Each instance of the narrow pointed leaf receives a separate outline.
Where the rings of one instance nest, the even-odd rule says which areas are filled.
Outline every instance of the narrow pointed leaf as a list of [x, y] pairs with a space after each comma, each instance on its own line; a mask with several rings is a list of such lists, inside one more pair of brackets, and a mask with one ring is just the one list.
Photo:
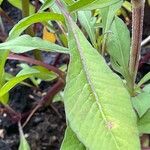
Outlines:
[[148, 111], [149, 108], [150, 110], [150, 94], [145, 92], [138, 94], [137, 96], [132, 98], [133, 107], [135, 108], [140, 118], [141, 117]]
[[8, 92], [9, 92], [10, 88], [11, 89], [16, 85], [26, 79], [34, 75], [35, 74], [39, 73], [40, 72], [34, 69], [28, 68], [30, 69], [25, 69], [20, 71], [16, 76], [17, 77], [15, 77], [11, 79], [6, 83], [4, 84], [0, 90], [0, 97], [4, 95]]
[[45, 51], [58, 52], [65, 53], [69, 53], [67, 48], [63, 47], [48, 41], [44, 40], [43, 40], [40, 38], [36, 37], [32, 37], [28, 35], [23, 35], [21, 36], [16, 38], [5, 42], [0, 44], [0, 50], [4, 50], [5, 48], [5, 50], [10, 49], [12, 52], [17, 53], [22, 53], [30, 51], [36, 49]]
[[142, 117], [138, 119], [138, 128], [140, 133], [142, 134], [146, 133], [144, 134], [150, 134], [150, 108]]
[[104, 54], [106, 43], [108, 33], [109, 35], [110, 28], [114, 18], [117, 11], [121, 6], [123, 2], [122, 0], [120, 1], [119, 1], [116, 3], [107, 7], [101, 9], [102, 24], [103, 28], [103, 35], [104, 35], [102, 43], [103, 44], [102, 47], [102, 51]]
[[107, 50], [115, 63], [112, 64], [117, 64], [119, 65], [114, 66], [118, 68], [117, 71], [120, 70], [120, 73], [124, 73], [122, 75], [125, 77], [129, 76], [128, 75], [128, 67], [130, 52], [130, 34], [128, 29], [127, 28], [127, 27], [121, 19], [117, 17], [116, 16], [113, 22], [111, 27], [111, 31], [108, 36], [106, 46], [107, 46]]
[[119, 2], [117, 1], [122, 1], [120, 0], [80, 0], [76, 2], [68, 7], [69, 11], [71, 12], [79, 10], [91, 10], [101, 8], [106, 7], [113, 4]]
[[39, 11], [43, 11], [47, 9], [48, 8], [53, 4], [54, 0], [45, 0], [45, 1], [41, 7], [40, 7]]
[[26, 28], [35, 23], [40, 22], [46, 22], [51, 20], [58, 21], [62, 21], [63, 23], [64, 19], [63, 16], [60, 14], [49, 12], [43, 12], [41, 13], [37, 13], [23, 19], [16, 24], [12, 29], [9, 34], [8, 40], [12, 39], [19, 36]]
[[96, 45], [96, 38], [95, 34], [96, 34], [95, 30], [94, 25], [96, 21], [97, 20], [93, 17], [92, 16], [92, 12], [90, 11], [79, 11], [78, 14], [78, 18], [82, 26], [86, 31], [88, 34], [93, 45]]
[[83, 34], [77, 26], [73, 21], [69, 15], [65, 15], [68, 21], [69, 35], [69, 46], [71, 53], [71, 58], [69, 68], [68, 70], [67, 83], [64, 94], [64, 100], [66, 113], [69, 124], [71, 128], [78, 138], [88, 149], [93, 150], [106, 150], [124, 150], [128, 149], [133, 150], [140, 150], [139, 138], [136, 123], [136, 117], [132, 108], [129, 94], [125, 88], [120, 78], [112, 72], [105, 62], [102, 56], [92, 47]]
[[145, 83], [150, 80], [150, 72], [146, 74], [140, 81], [137, 86], [139, 87]]
[[20, 138], [20, 142], [19, 149], [17, 150], [31, 150], [29, 145], [25, 137], [21, 126], [19, 122], [19, 128]]
[[86, 150], [85, 146], [79, 141], [76, 135], [72, 130], [70, 127], [67, 127], [66, 131], [65, 132], [65, 136], [63, 142], [61, 146], [61, 149], [59, 150]]

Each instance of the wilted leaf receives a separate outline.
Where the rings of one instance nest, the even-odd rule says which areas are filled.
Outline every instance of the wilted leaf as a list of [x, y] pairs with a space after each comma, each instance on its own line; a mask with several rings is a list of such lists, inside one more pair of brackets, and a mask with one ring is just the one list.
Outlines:
[[43, 40], [46, 40], [51, 42], [54, 43], [56, 42], [56, 35], [54, 33], [47, 31], [49, 30], [45, 27], [44, 26], [43, 33]]

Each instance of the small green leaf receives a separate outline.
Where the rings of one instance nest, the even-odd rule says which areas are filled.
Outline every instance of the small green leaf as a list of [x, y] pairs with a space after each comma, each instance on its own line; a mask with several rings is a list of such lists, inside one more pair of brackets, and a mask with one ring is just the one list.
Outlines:
[[36, 49], [46, 51], [56, 52], [65, 53], [69, 53], [68, 49], [64, 47], [60, 46], [49, 41], [43, 40], [40, 38], [36, 37], [32, 37], [28, 35], [23, 35], [21, 36], [16, 38], [5, 42], [0, 44], [0, 50], [4, 50], [5, 48], [5, 50], [9, 49], [12, 51], [10, 52], [18, 53], [22, 53], [30, 51]]
[[65, 136], [62, 144], [60, 150], [86, 150], [86, 149], [83, 144], [79, 141], [76, 135], [72, 130], [70, 127], [67, 127], [66, 131], [65, 132]]
[[123, 21], [117, 17], [116, 16], [112, 24], [111, 29], [111, 31], [113, 32], [109, 33], [106, 45], [108, 53], [109, 53], [111, 57], [114, 62], [112, 63], [115, 65], [114, 69], [118, 68], [117, 69], [116, 71], [119, 71], [126, 79], [128, 76], [128, 67], [130, 52], [130, 34], [128, 29], [127, 28], [127, 27]]
[[26, 28], [35, 23], [40, 22], [46, 22], [52, 20], [56, 21], [60, 21], [64, 22], [64, 17], [60, 14], [49, 12], [44, 12], [40, 13], [37, 13], [23, 19], [16, 24], [12, 29], [9, 34], [8, 40], [12, 39], [19, 36]]
[[2, 4], [3, 0], [0, 0], [0, 6]]
[[121, 0], [80, 0], [76, 2], [75, 3], [69, 6], [68, 7], [69, 11], [71, 12], [79, 10], [90, 10], [97, 9], [101, 8], [106, 7], [113, 4], [118, 2], [119, 1]]
[[147, 112], [150, 107], [150, 94], [145, 92], [138, 94], [137, 96], [132, 98], [133, 107], [134, 107], [138, 114], [140, 118]]
[[22, 128], [20, 124], [20, 122], [18, 126], [19, 126], [20, 139], [20, 143], [19, 148], [18, 150], [31, 150], [29, 145], [26, 139], [25, 138]]
[[95, 34], [96, 34], [95, 30], [94, 25], [96, 21], [96, 18], [92, 17], [92, 12], [90, 11], [78, 11], [78, 18], [83, 28], [85, 29], [89, 36], [91, 41], [94, 46], [96, 45], [96, 38]]
[[149, 84], [145, 85], [145, 87], [143, 88], [143, 92], [144, 91], [150, 94], [150, 84]]
[[55, 96], [53, 99], [53, 102], [60, 102], [58, 101], [64, 102], [64, 97], [63, 99], [64, 93], [65, 92], [60, 91], [62, 92], [60, 92], [56, 95]]
[[101, 9], [102, 24], [103, 28], [103, 34], [104, 38], [103, 36], [102, 47], [102, 53], [104, 53], [106, 45], [107, 37], [109, 33], [110, 29], [111, 26], [114, 18], [117, 11], [121, 6], [123, 2], [122, 0], [120, 1], [119, 1], [116, 3], [107, 7]]
[[138, 119], [138, 127], [140, 134], [145, 134], [143, 133], [147, 134], [150, 134], [150, 108], [142, 117]]
[[146, 74], [140, 81], [137, 86], [139, 87], [145, 83], [150, 80], [150, 72]]
[[48, 8], [53, 4], [54, 0], [45, 0], [45, 1], [40, 8], [39, 11], [43, 11], [47, 9]]
[[[22, 4], [21, 0], [8, 0], [9, 4], [10, 3], [15, 7], [21, 10], [22, 10]], [[35, 7], [34, 6], [30, 4], [29, 7], [29, 9], [30, 15], [34, 13], [35, 11]]]
[[39, 73], [40, 72], [34, 69], [28, 68], [29, 69], [24, 69], [19, 72], [16, 76], [17, 77], [15, 77], [11, 79], [6, 83], [4, 84], [0, 90], [0, 97], [1, 97], [7, 93], [11, 89], [16, 85], [22, 81], [34, 75], [35, 74]]

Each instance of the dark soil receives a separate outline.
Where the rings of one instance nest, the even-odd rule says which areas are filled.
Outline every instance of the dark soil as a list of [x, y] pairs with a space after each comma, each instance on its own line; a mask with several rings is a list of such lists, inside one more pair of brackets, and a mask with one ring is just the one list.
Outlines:
[[[24, 129], [23, 129], [26, 137], [30, 145], [32, 150], [59, 150], [63, 138], [66, 125], [64, 107], [62, 102], [56, 102], [47, 108], [43, 108], [37, 111]], [[41, 100], [43, 91], [44, 93], [49, 85], [50, 87], [53, 83], [42, 82], [40, 86], [40, 90], [36, 90], [22, 85], [15, 87], [10, 93], [10, 106], [18, 112], [24, 113], [29, 111], [32, 107], [35, 102]], [[2, 108], [0, 108], [0, 150], [17, 150], [19, 145], [19, 136], [17, 124], [12, 122], [10, 117], [2, 111]], [[21, 12], [17, 9], [12, 6], [5, 0], [1, 7], [4, 9], [14, 22], [18, 22], [21, 18]], [[56, 54], [44, 53], [43, 56], [45, 58], [45, 62], [51, 64], [56, 65], [60, 65], [63, 63], [67, 63], [66, 58], [68, 56], [64, 56]], [[150, 7], [146, 5], [145, 11], [144, 30], [143, 39], [150, 35]], [[7, 72], [12, 72], [10, 73], [15, 74], [21, 69], [16, 65], [20, 62], [16, 61], [7, 61], [6, 68], [5, 68]], [[139, 78], [143, 77], [146, 73], [150, 71], [150, 62], [148, 58], [141, 66], [139, 72]], [[148, 45], [142, 48], [142, 59], [150, 52], [150, 43]], [[5, 19], [4, 20], [7, 34], [13, 26]], [[54, 61], [56, 57], [58, 60]]]

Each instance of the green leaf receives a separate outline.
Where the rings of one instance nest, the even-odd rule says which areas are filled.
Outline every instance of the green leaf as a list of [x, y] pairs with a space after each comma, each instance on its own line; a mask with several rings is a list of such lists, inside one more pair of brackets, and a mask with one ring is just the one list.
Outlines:
[[95, 30], [94, 25], [96, 21], [96, 18], [92, 17], [92, 12], [90, 11], [79, 11], [78, 14], [78, 18], [83, 28], [85, 29], [89, 36], [91, 41], [94, 46], [96, 45], [96, 38], [95, 34], [96, 34]]
[[137, 86], [139, 87], [145, 83], [150, 80], [150, 72], [146, 74], [140, 81]]
[[79, 141], [76, 135], [69, 126], [68, 126], [65, 132], [65, 136], [62, 144], [60, 150], [86, 150], [86, 149], [83, 144]]
[[92, 47], [85, 37], [81, 31], [73, 21], [68, 13], [66, 16], [68, 22], [69, 36], [68, 40], [69, 42], [69, 47], [71, 54], [70, 53], [71, 58], [68, 70], [67, 79], [67, 84], [65, 88], [64, 95], [64, 99], [66, 114], [69, 124], [71, 128], [78, 138], [88, 149], [93, 150], [127, 150], [140, 150], [140, 146], [137, 128], [136, 123], [136, 117], [132, 107], [129, 94], [121, 80], [117, 75], [113, 73], [106, 63], [102, 56]]
[[150, 109], [141, 117], [143, 118], [139, 118], [138, 121], [138, 128], [140, 133], [143, 134], [145, 133], [146, 135], [146, 133], [149, 134], [150, 134]]
[[45, 1], [40, 8], [39, 11], [43, 11], [47, 9], [48, 8], [53, 4], [54, 0], [45, 0]]
[[[112, 33], [109, 33], [107, 40], [106, 47], [107, 45], [107, 50], [111, 57], [114, 62], [113, 63], [115, 66], [114, 69], [118, 68], [117, 69], [116, 71], [118, 71], [126, 78], [128, 75], [128, 67], [130, 52], [130, 35], [129, 31], [123, 21], [117, 17], [116, 16], [112, 24], [111, 29]], [[118, 65], [115, 65], [116, 63]]]
[[9, 40], [19, 36], [26, 28], [35, 23], [40, 22], [46, 22], [50, 20], [59, 21], [65, 22], [64, 21], [64, 17], [60, 14], [49, 12], [44, 12], [42, 13], [37, 13], [23, 19], [16, 24], [12, 29], [9, 34], [8, 40], [9, 38]]
[[143, 92], [144, 91], [150, 94], [150, 84], [148, 84], [143, 88]]
[[120, 1], [119, 1], [116, 3], [107, 7], [101, 9], [102, 24], [103, 28], [103, 35], [104, 35], [102, 43], [103, 44], [102, 47], [102, 53], [104, 53], [106, 44], [107, 37], [109, 33], [110, 29], [112, 23], [114, 18], [117, 11], [121, 6], [123, 2], [122, 0]]
[[21, 36], [16, 38], [5, 42], [0, 44], [0, 50], [4, 50], [5, 48], [5, 50], [9, 49], [12, 51], [10, 52], [18, 53], [22, 53], [30, 51], [36, 49], [44, 51], [58, 52], [63, 53], [69, 53], [68, 49], [64, 47], [60, 46], [49, 41], [43, 40], [40, 38], [36, 37], [32, 37], [28, 35], [23, 35]]
[[106, 7], [113, 4], [118, 2], [119, 1], [121, 0], [80, 0], [76, 2], [75, 3], [69, 6], [68, 7], [69, 11], [71, 12], [79, 10], [90, 10], [97, 9], [101, 8]]
[[132, 4], [130, 3], [131, 2], [125, 1], [124, 0], [123, 7], [129, 11], [130, 13], [132, 10]]
[[0, 0], [0, 6], [2, 4], [3, 0]]
[[103, 34], [105, 34], [109, 31], [115, 15], [117, 11], [121, 6], [123, 2], [122, 0], [121, 0], [116, 3], [107, 7], [101, 9], [102, 24], [103, 26]]
[[[17, 8], [21, 10], [22, 10], [22, 4], [21, 0], [8, 0], [9, 4], [10, 3]], [[30, 4], [29, 7], [29, 9], [30, 15], [34, 13], [35, 11], [35, 7], [34, 6]]]
[[[6, 60], [9, 53], [8, 50], [2, 50], [0, 56], [0, 88], [4, 85], [5, 81], [5, 70], [4, 69]], [[4, 103], [2, 104], [7, 104], [8, 102], [9, 96], [10, 95], [6, 94], [2, 97], [0, 97], [0, 102]]]
[[22, 128], [19, 122], [19, 128], [20, 138], [20, 142], [19, 149], [17, 150], [31, 150], [29, 145], [26, 139], [25, 138]]
[[138, 94], [137, 96], [132, 98], [133, 107], [134, 107], [137, 112], [139, 116], [140, 117], [141, 117], [147, 112], [150, 107], [150, 94], [145, 92]]
[[4, 95], [8, 92], [9, 92], [10, 88], [11, 89], [16, 85], [22, 81], [34, 75], [35, 74], [39, 73], [40, 72], [34, 69], [28, 68], [29, 69], [24, 69], [19, 72], [16, 76], [17, 77], [15, 77], [11, 79], [6, 83], [5, 83], [1, 89], [0, 90], [0, 97]]

